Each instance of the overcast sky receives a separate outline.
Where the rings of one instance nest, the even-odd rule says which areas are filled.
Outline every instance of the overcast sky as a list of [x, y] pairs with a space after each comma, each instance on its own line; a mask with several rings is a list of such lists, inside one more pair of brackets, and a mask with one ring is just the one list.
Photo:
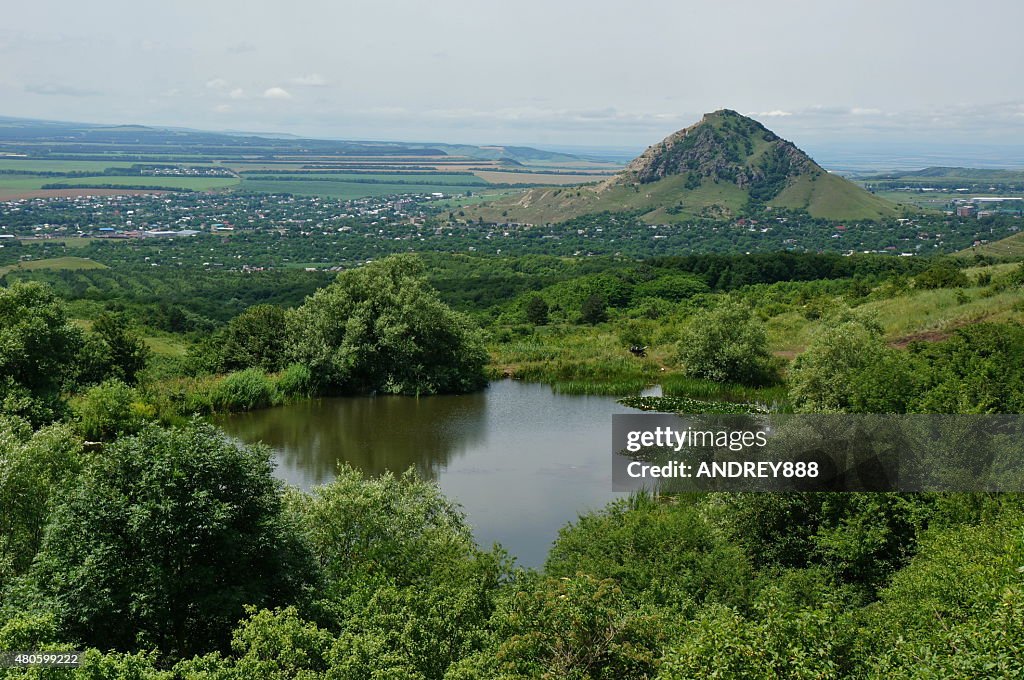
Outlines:
[[1024, 144], [1024, 4], [1018, 0], [933, 1], [819, 0], [542, 0], [288, 0], [60, 1], [5, 2], [0, 30], [0, 115], [108, 123], [127, 123], [278, 132], [335, 138], [486, 143], [642, 147], [718, 108], [731, 108], [756, 118], [798, 144], [939, 141]]

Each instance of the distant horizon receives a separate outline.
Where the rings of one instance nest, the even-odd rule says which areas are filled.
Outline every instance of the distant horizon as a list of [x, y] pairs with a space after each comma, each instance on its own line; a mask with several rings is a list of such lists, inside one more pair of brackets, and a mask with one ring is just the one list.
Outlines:
[[[925, 140], [899, 140], [851, 141], [838, 134], [835, 139], [820, 136], [806, 141], [781, 134], [828, 170], [845, 174], [912, 170], [941, 166], [987, 169], [1024, 169], [1024, 144], [999, 144], [963, 141], [936, 143]], [[483, 146], [529, 147], [544, 151], [588, 157], [625, 164], [653, 145], [676, 130], [671, 130], [643, 145], [611, 145], [552, 142], [508, 142], [492, 140], [468, 142], [460, 140], [310, 135], [284, 130], [249, 130], [231, 127], [215, 128], [145, 122], [111, 121], [94, 121], [0, 115], [0, 120], [106, 127], [139, 127], [273, 138], [278, 137], [334, 141]], [[772, 126], [773, 120], [760, 120], [762, 124], [778, 133]]]

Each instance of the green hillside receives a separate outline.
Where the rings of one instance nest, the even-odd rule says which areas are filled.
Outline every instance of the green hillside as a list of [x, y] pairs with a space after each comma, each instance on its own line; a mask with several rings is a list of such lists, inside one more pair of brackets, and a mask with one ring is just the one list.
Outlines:
[[962, 251], [957, 255], [966, 256], [980, 255], [994, 257], [1002, 259], [1019, 259], [1024, 258], [1024, 231], [1000, 240], [975, 246]]
[[841, 220], [865, 219], [870, 220], [892, 217], [900, 210], [893, 203], [866, 191], [842, 177], [825, 172], [818, 174], [809, 174], [796, 178], [768, 204], [779, 207], [805, 210], [814, 217]]
[[783, 140], [758, 122], [732, 111], [723, 110], [705, 115], [699, 123], [675, 133], [645, 151], [621, 173], [601, 183], [557, 189], [538, 188], [488, 204], [477, 206], [470, 212], [473, 219], [534, 223], [562, 221], [585, 214], [606, 211], [638, 211], [646, 222], [657, 223], [685, 221], [696, 217], [727, 218], [738, 216], [751, 207], [764, 206], [806, 210], [812, 217], [841, 220], [874, 219], [897, 216], [901, 208], [838, 176], [830, 174], [790, 142]]

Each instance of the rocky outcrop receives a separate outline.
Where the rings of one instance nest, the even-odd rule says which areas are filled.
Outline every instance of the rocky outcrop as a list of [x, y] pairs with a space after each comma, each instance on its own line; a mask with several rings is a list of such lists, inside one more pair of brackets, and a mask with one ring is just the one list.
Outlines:
[[672, 134], [659, 143], [652, 146], [627, 166], [625, 180], [645, 184], [676, 175], [688, 175], [688, 182], [694, 186], [707, 178], [717, 181], [731, 182], [743, 189], [769, 184], [781, 188], [791, 178], [811, 172], [820, 172], [821, 168], [793, 144], [780, 138], [758, 122], [728, 109], [705, 115], [697, 124]]

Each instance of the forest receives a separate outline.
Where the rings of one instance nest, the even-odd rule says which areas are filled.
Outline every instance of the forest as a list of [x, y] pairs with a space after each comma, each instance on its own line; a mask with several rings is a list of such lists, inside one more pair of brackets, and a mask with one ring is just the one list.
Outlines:
[[0, 668], [0, 677], [406, 679], [959, 678], [1020, 677], [1024, 671], [1024, 501], [1018, 493], [632, 494], [564, 526], [540, 569], [524, 569], [500, 546], [479, 546], [460, 507], [412, 471], [369, 478], [345, 465], [331, 482], [303, 492], [275, 478], [270, 448], [229, 440], [207, 417], [323, 396], [378, 394], [428, 395], [473, 392], [502, 377], [550, 384], [557, 391], [634, 398], [645, 386], [661, 385], [663, 397], [644, 397], [648, 409], [696, 413], [748, 408], [795, 413], [1020, 413], [1024, 402], [1024, 264], [977, 259], [788, 253], [582, 258], [547, 255], [394, 255], [334, 274], [287, 269], [248, 273], [213, 269], [148, 267], [154, 251], [96, 244], [95, 257], [110, 269], [8, 271], [0, 297], [0, 650], [85, 650], [80, 669]]

